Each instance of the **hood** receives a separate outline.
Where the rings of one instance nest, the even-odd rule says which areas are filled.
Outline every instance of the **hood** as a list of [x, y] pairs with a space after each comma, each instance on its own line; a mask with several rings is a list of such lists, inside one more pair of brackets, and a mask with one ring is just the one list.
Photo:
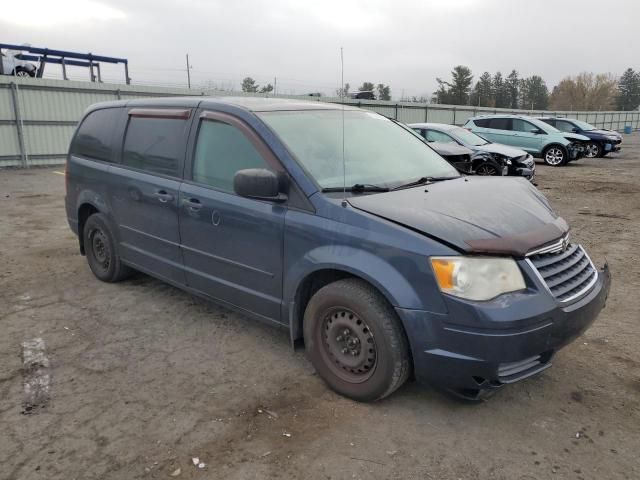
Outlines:
[[583, 135], [572, 133], [564, 132], [560, 132], [558, 133], [554, 132], [554, 134], [559, 135], [567, 139], [575, 140], [580, 141], [590, 141], [589, 137]]
[[429, 185], [384, 193], [349, 198], [349, 203], [356, 208], [415, 230], [459, 250], [470, 253], [501, 254], [522, 257], [529, 251], [552, 242], [563, 236], [569, 230], [566, 222], [553, 211], [545, 197], [526, 180], [513, 178], [512, 177], [462, 177]]
[[441, 142], [429, 142], [428, 144], [439, 154], [443, 156], [462, 155], [470, 155], [474, 152], [468, 148], [454, 143], [448, 142], [449, 143]]
[[584, 132], [589, 135], [608, 136], [612, 136], [614, 135], [618, 137], [622, 137], [621, 136], [618, 132], [610, 130], [594, 129], [595, 130], [591, 130]]
[[520, 149], [496, 143], [490, 143], [478, 146], [474, 146], [474, 150], [498, 154], [503, 155], [509, 158], [515, 158], [528, 155], [525, 151]]

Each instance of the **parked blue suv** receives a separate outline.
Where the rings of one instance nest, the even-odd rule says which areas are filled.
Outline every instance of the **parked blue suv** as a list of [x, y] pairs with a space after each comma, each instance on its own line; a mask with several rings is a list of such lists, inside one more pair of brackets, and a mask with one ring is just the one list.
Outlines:
[[610, 283], [607, 267], [598, 271], [581, 245], [569, 241], [569, 226], [554, 212], [542, 194], [525, 179], [462, 176], [417, 136], [393, 121], [370, 111], [324, 103], [252, 98], [164, 98], [96, 104], [86, 112], [72, 140], [66, 166], [66, 207], [68, 220], [93, 273], [102, 281], [117, 282], [136, 269], [190, 292], [288, 330], [292, 343], [303, 342], [313, 366], [332, 389], [355, 400], [370, 401], [388, 396], [410, 377], [436, 384], [471, 399], [548, 368], [555, 352], [585, 331], [604, 306]]
[[618, 152], [621, 150], [622, 136], [618, 132], [610, 130], [599, 129], [586, 122], [574, 119], [559, 117], [538, 117], [538, 120], [542, 121], [550, 125], [563, 132], [579, 134], [588, 137], [589, 141], [585, 147], [585, 157], [590, 158], [603, 157], [612, 152]]

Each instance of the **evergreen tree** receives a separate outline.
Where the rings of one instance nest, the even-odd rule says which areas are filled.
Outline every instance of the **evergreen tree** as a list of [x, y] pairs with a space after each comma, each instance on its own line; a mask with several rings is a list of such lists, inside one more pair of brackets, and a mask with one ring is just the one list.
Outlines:
[[635, 72], [632, 68], [628, 68], [619, 79], [617, 90], [618, 88], [618, 94], [616, 98], [616, 104], [620, 110], [635, 110], [640, 104], [640, 72]]
[[480, 77], [474, 88], [471, 98], [471, 104], [475, 106], [489, 107], [494, 105], [493, 90], [493, 84], [491, 74], [488, 72], [484, 72]]
[[473, 79], [473, 76], [470, 69], [466, 66], [458, 65], [451, 71], [452, 81], [445, 81], [439, 78], [436, 79], [438, 83], [439, 87], [435, 94], [435, 97], [438, 103], [457, 105], [465, 105], [469, 104], [471, 87]]
[[492, 82], [493, 86], [493, 90], [494, 106], [498, 108], [509, 108], [510, 104], [510, 99], [509, 94], [505, 80], [502, 76], [501, 72], [497, 71], [495, 74]]
[[509, 74], [505, 83], [508, 96], [508, 107], [515, 109], [517, 109], [519, 105], [519, 93], [520, 83], [518, 73], [515, 69]]

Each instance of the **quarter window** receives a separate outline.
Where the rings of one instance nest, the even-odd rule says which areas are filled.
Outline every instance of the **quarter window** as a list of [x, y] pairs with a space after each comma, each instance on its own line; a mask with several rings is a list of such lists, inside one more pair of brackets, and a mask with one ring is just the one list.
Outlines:
[[185, 149], [185, 135], [188, 123], [185, 119], [153, 117], [135, 117], [130, 117], [124, 144], [122, 164], [152, 173], [175, 177], [182, 177], [181, 165]]
[[113, 151], [112, 144], [114, 131], [120, 111], [118, 108], [108, 108], [94, 111], [87, 116], [80, 126], [73, 142], [71, 149], [72, 154], [96, 160], [100, 160], [109, 162], [113, 160]]
[[193, 166], [193, 181], [229, 192], [233, 192], [233, 182], [235, 173], [240, 170], [254, 168], [268, 168], [266, 162], [246, 136], [235, 127], [223, 122], [208, 120], [203, 120], [199, 129]]

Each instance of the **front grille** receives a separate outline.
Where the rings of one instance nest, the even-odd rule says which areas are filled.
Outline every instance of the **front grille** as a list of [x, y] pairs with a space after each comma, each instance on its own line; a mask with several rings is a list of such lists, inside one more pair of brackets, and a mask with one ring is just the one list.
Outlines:
[[564, 251], [555, 251], [533, 254], [528, 258], [554, 297], [562, 302], [567, 302], [575, 299], [587, 293], [594, 285], [597, 278], [597, 271], [582, 246], [569, 244]]

